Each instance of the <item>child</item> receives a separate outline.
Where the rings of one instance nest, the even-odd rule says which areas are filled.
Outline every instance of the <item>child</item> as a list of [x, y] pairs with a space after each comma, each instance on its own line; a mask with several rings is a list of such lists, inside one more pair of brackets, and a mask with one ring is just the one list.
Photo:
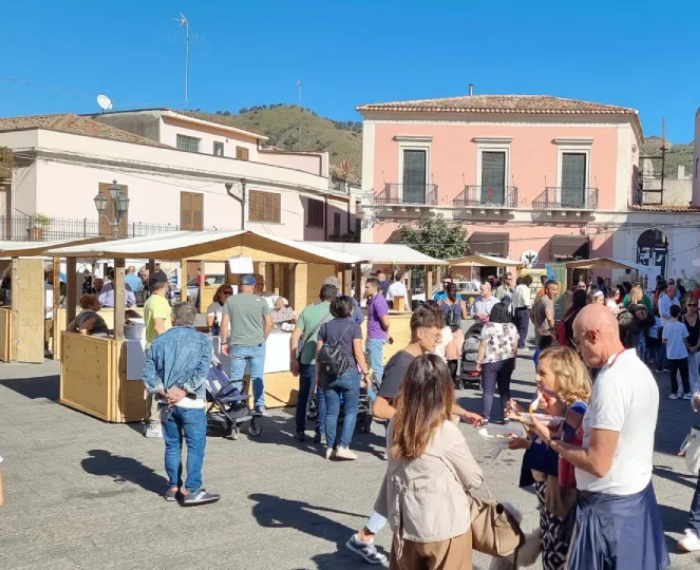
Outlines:
[[[685, 400], [692, 400], [692, 395], [690, 392], [688, 359], [688, 343], [687, 339], [689, 335], [687, 328], [684, 323], [679, 322], [679, 318], [681, 314], [681, 308], [677, 305], [672, 305], [670, 309], [671, 321], [663, 326], [662, 341], [666, 346], [666, 356], [670, 373], [672, 391], [668, 399], [676, 400], [681, 397]], [[683, 393], [678, 392], [679, 389], [677, 377], [680, 373], [683, 389]]]
[[646, 331], [646, 343], [647, 353], [646, 358], [647, 362], [656, 362], [658, 355], [658, 351], [660, 343], [660, 334], [662, 327], [662, 323], [659, 317], [658, 306], [653, 309], [654, 324]]
[[[540, 520], [543, 566], [547, 570], [564, 570], [566, 557], [572, 537], [577, 493], [573, 467], [545, 445], [538, 440], [514, 438], [510, 445], [510, 449], [527, 449], [523, 462], [520, 487], [534, 484], [540, 506]], [[591, 380], [587, 369], [576, 352], [567, 346], [544, 350], [539, 359], [536, 378], [539, 392], [544, 396], [540, 398], [540, 405], [549, 414], [566, 418], [561, 430], [561, 438], [567, 443], [582, 445], [582, 422], [591, 393]], [[514, 406], [518, 412], [524, 411], [511, 399], [507, 407], [511, 412]]]

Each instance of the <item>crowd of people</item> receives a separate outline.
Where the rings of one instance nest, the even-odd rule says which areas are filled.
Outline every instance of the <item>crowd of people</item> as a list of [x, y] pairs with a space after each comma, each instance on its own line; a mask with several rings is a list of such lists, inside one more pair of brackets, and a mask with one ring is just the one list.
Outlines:
[[[670, 564], [651, 478], [659, 393], [655, 378], [645, 360], [653, 358], [671, 371], [671, 398], [683, 397], [697, 390], [698, 360], [691, 358], [700, 346], [697, 299], [677, 294], [676, 282], [662, 283], [650, 300], [639, 284], [577, 283], [570, 293], [569, 308], [561, 321], [554, 318], [559, 283], [544, 279], [539, 293], [531, 295], [531, 278], [506, 275], [500, 284], [482, 283], [481, 296], [468, 309], [449, 275], [442, 280], [443, 290], [412, 311], [410, 341], [384, 364], [384, 346], [393, 342], [387, 299], [388, 281], [380, 275], [366, 280], [367, 338], [359, 325], [365, 318], [356, 300], [342, 294], [337, 278], [329, 277], [320, 289], [318, 302], [300, 311], [290, 342], [290, 370], [300, 378], [294, 438], [305, 441], [308, 405], [314, 395], [318, 404], [313, 436], [328, 460], [358, 460], [351, 448], [361, 394], [371, 399], [373, 419], [386, 425], [386, 472], [372, 513], [362, 527], [348, 539], [346, 546], [372, 565], [388, 560], [374, 545], [374, 538], [387, 524], [393, 534], [390, 568], [409, 570], [471, 568], [473, 538], [470, 517], [470, 493], [481, 485], [485, 476], [456, 424], [461, 420], [476, 426], [522, 420], [525, 404], [511, 399], [510, 383], [520, 352], [526, 352], [527, 324], [534, 325], [537, 397], [531, 406], [564, 421], [550, 427], [533, 416], [529, 420], [526, 437], [511, 437], [510, 449], [524, 451], [520, 486], [534, 486], [540, 510], [539, 542], [544, 570], [659, 569]], [[220, 495], [204, 491], [201, 473], [206, 437], [203, 382], [212, 360], [209, 340], [192, 328], [195, 310], [191, 304], [164, 305], [158, 297], [163, 284], [151, 278], [152, 295], [145, 308], [149, 346], [143, 380], [153, 398], [152, 418], [165, 440], [169, 487], [164, 498], [189, 506], [216, 501]], [[252, 382], [255, 414], [264, 415], [264, 346], [271, 329], [270, 308], [252, 274], [241, 278], [236, 296], [230, 286], [222, 286], [210, 316], [221, 319], [221, 350], [231, 355], [231, 381], [241, 382], [247, 364]], [[469, 314], [481, 327], [478, 363], [483, 391], [481, 414], [460, 408], [455, 396], [453, 350], [464, 341], [462, 322]], [[700, 482], [682, 549], [700, 551]], [[188, 448], [187, 477], [183, 482], [181, 451], [183, 436]], [[503, 419], [493, 420], [492, 407], [498, 389]], [[174, 346], [188, 346], [185, 354]]]

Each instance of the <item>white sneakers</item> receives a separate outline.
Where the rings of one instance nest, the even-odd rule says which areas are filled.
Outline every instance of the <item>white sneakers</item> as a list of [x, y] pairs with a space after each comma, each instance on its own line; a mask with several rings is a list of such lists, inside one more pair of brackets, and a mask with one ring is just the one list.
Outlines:
[[155, 425], [149, 424], [146, 429], [144, 434], [146, 438], [163, 438], [162, 429], [161, 425]]
[[685, 536], [677, 543], [680, 549], [686, 552], [693, 552], [700, 551], [700, 538], [696, 532], [690, 529], [685, 529]]
[[336, 448], [338, 449], [327, 448], [325, 455], [326, 459], [356, 460], [358, 459], [358, 456], [347, 448], [341, 447]]

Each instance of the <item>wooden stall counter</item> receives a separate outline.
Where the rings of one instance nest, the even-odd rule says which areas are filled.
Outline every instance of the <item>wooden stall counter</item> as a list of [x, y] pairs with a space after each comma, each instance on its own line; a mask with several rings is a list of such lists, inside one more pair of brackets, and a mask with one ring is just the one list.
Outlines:
[[62, 332], [61, 382], [60, 387], [60, 403], [105, 421], [119, 423], [141, 421], [146, 417], [146, 393], [143, 382], [139, 380], [128, 381], [126, 371], [126, 350], [125, 341], [117, 341], [113, 338], [81, 335], [77, 333]]
[[10, 306], [4, 306], [0, 308], [0, 361], [7, 362], [11, 362], [15, 360], [15, 357], [13, 353], [12, 332], [12, 322], [13, 314]]

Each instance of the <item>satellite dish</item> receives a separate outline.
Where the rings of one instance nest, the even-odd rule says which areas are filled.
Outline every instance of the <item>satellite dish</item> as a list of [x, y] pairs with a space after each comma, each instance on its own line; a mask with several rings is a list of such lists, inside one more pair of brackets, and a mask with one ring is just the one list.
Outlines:
[[113, 105], [112, 100], [107, 96], [101, 94], [97, 96], [97, 102], [100, 107], [103, 111], [107, 111], [111, 110]]

